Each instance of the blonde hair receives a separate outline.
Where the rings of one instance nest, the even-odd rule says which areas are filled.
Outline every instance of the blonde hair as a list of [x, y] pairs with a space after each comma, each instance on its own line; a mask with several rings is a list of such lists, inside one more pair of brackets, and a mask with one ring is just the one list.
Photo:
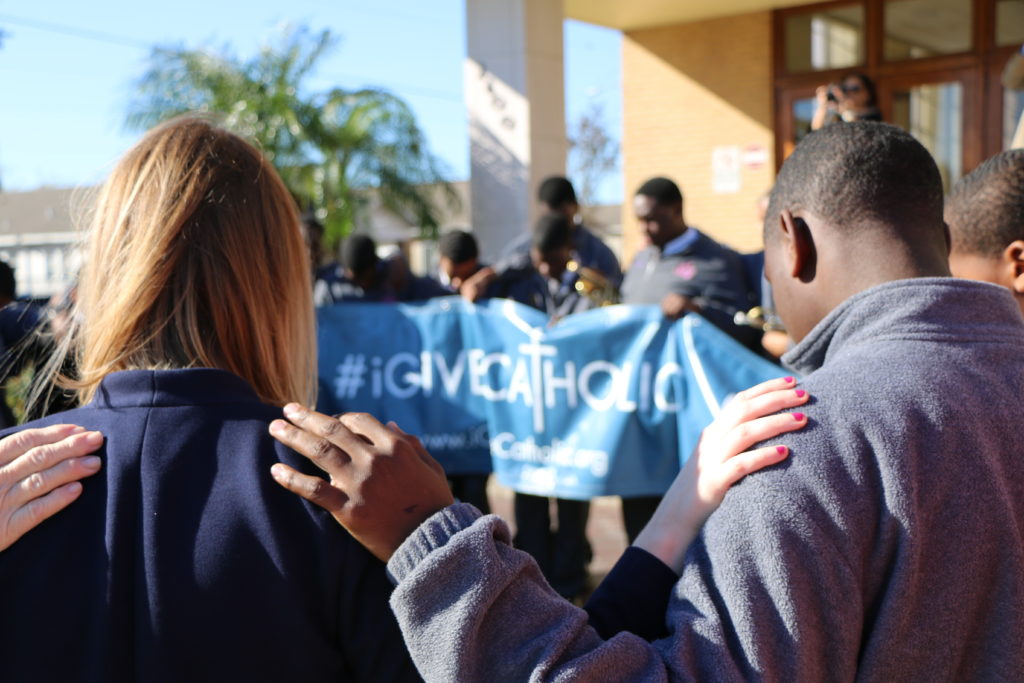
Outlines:
[[78, 293], [77, 376], [71, 383], [83, 402], [90, 400], [104, 376], [120, 370], [210, 367], [229, 371], [248, 381], [262, 400], [279, 406], [289, 401], [314, 402], [316, 389], [316, 349], [308, 254], [301, 235], [296, 204], [274, 169], [252, 145], [208, 120], [192, 116], [175, 119], [152, 130], [120, 160], [97, 196]]

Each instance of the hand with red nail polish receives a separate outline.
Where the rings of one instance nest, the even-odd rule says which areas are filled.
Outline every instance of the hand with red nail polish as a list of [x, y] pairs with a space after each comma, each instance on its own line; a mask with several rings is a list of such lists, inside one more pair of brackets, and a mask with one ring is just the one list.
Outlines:
[[74, 425], [63, 424], [40, 428], [26, 429], [0, 440], [0, 551], [6, 549], [27, 532], [71, 503], [81, 494], [82, 486], [79, 480], [96, 473], [100, 468], [100, 458], [89, 455], [102, 445], [103, 437], [97, 432], [88, 432]]
[[760, 384], [736, 395], [712, 424], [703, 431], [699, 444], [663, 499], [649, 523], [637, 538], [635, 545], [653, 554], [678, 573], [682, 572], [685, 551], [708, 517], [721, 503], [729, 487], [748, 474], [781, 461], [789, 454], [786, 446], [765, 446], [748, 450], [757, 443], [806, 426], [805, 416], [801, 413], [779, 412], [805, 404], [810, 398], [806, 391], [794, 388], [795, 378], [785, 377]]

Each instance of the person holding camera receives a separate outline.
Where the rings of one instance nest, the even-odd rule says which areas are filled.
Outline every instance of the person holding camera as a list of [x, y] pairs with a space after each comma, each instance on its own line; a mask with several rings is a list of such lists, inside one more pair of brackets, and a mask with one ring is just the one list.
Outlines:
[[877, 97], [875, 85], [866, 74], [855, 72], [846, 75], [837, 83], [832, 83], [818, 87], [816, 93], [817, 107], [811, 123], [812, 130], [817, 130], [830, 123], [837, 121], [882, 121], [881, 113], [877, 105]]

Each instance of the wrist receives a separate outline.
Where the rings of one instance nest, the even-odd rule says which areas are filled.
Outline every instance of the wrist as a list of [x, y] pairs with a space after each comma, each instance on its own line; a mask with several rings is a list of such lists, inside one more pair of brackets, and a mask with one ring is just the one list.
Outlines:
[[416, 566], [432, 552], [444, 546], [458, 532], [472, 525], [482, 514], [472, 506], [465, 503], [455, 503], [435, 513], [416, 528], [404, 539], [387, 561], [387, 569], [389, 577], [396, 584], [414, 570]]
[[697, 535], [700, 525], [695, 525], [685, 520], [671, 520], [661, 519], [657, 513], [644, 528], [632, 545], [649, 553], [658, 559], [679, 576], [682, 572], [686, 551], [690, 544]]

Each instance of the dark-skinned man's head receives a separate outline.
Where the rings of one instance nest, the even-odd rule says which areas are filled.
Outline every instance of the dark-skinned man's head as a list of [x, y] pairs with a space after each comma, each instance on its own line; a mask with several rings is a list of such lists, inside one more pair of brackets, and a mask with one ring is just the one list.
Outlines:
[[572, 225], [568, 217], [560, 213], [550, 213], [540, 217], [535, 225], [531, 243], [530, 257], [533, 265], [541, 275], [547, 278], [558, 280], [562, 277], [572, 256]]
[[807, 136], [784, 163], [771, 196], [765, 220], [766, 275], [772, 284], [776, 307], [791, 336], [798, 342], [837, 305], [856, 293], [891, 280], [927, 276], [948, 276], [949, 236], [943, 221], [943, 187], [938, 168], [928, 151], [910, 135], [896, 126], [867, 122], [833, 124]]
[[687, 227], [683, 216], [683, 198], [678, 186], [672, 180], [662, 177], [655, 177], [644, 182], [637, 191], [633, 200], [634, 212], [642, 233], [650, 244], [662, 249], [666, 244], [686, 231]]
[[951, 232], [952, 246], [950, 265], [954, 276], [990, 282], [1007, 288], [1014, 294], [1023, 313], [1024, 311], [1024, 149], [1015, 149], [1001, 153], [987, 160], [957, 183], [946, 202], [945, 218]]
[[542, 181], [538, 188], [537, 198], [540, 203], [547, 213], [559, 213], [564, 215], [572, 222], [576, 214], [579, 210], [579, 206], [575, 191], [570, 181], [562, 176], [551, 176]]

